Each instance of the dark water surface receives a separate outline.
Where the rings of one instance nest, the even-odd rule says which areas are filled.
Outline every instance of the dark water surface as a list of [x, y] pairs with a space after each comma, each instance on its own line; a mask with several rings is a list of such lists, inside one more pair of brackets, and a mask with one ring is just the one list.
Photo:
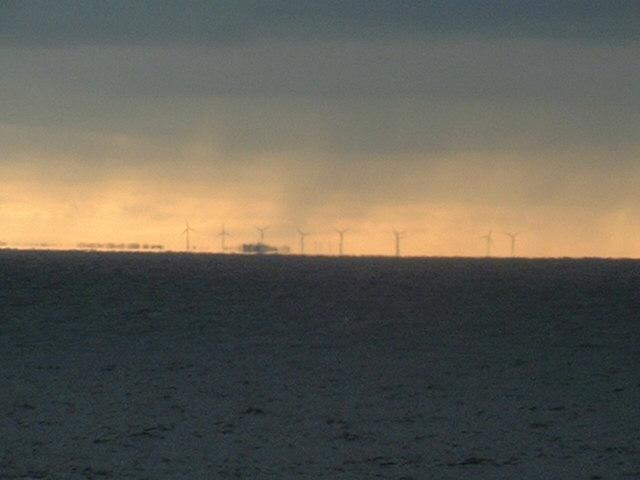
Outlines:
[[207, 255], [0, 251], [0, 380], [4, 386], [0, 398], [0, 478], [573, 478], [640, 478], [640, 262], [628, 260], [422, 259], [215, 256]]

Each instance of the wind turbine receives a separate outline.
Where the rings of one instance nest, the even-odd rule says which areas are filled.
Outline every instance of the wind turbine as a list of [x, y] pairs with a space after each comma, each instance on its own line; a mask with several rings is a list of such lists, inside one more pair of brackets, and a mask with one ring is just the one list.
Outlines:
[[304, 238], [310, 234], [302, 231], [303, 230], [297, 229], [297, 231], [300, 237], [300, 254], [303, 255], [304, 255]]
[[336, 229], [336, 231], [339, 235], [339, 256], [342, 256], [343, 254], [344, 238], [344, 234], [349, 230], [347, 229], [340, 230]]
[[226, 244], [225, 240], [227, 236], [231, 236], [231, 234], [226, 231], [224, 223], [220, 232], [216, 235], [221, 238], [221, 249], [223, 253], [226, 251]]
[[187, 236], [186, 237], [186, 251], [190, 251], [191, 247], [190, 246], [190, 232], [195, 232], [195, 230], [190, 227], [188, 221], [185, 220], [186, 227], [182, 234]]
[[267, 226], [261, 227], [256, 227], [256, 231], [257, 229], [259, 233], [259, 243], [264, 244], [264, 240], [265, 232], [270, 227], [268, 224]]
[[511, 233], [505, 232], [505, 235], [509, 236], [511, 240], [511, 257], [515, 257], [515, 253], [516, 239], [519, 234], [520, 233]]
[[482, 239], [485, 239], [486, 245], [486, 256], [489, 257], [491, 256], [491, 248], [494, 242], [492, 236], [492, 230], [490, 230], [487, 235], [481, 236]]
[[400, 257], [400, 242], [406, 235], [406, 231], [401, 231], [393, 230], [393, 233], [395, 237], [395, 253], [396, 257]]

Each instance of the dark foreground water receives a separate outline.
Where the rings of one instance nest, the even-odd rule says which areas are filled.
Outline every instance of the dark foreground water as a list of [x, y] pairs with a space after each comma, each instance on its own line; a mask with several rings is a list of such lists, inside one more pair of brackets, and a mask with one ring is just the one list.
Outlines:
[[600, 260], [414, 259], [214, 256], [167, 254], [124, 254], [25, 252], [0, 251], [0, 478], [275, 478], [395, 478], [399, 479], [448, 478], [640, 478], [640, 262]]

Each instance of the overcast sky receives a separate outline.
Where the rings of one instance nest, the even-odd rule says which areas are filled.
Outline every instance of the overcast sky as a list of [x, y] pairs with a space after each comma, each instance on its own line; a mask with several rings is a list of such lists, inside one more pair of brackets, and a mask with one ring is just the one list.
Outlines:
[[179, 233], [186, 217], [198, 228], [200, 249], [216, 249], [215, 233], [223, 223], [236, 232], [236, 242], [255, 240], [254, 224], [272, 224], [271, 240], [295, 247], [295, 227], [315, 232], [307, 249], [327, 253], [336, 249], [332, 228], [351, 226], [352, 253], [393, 253], [391, 228], [408, 229], [405, 250], [408, 254], [475, 255], [484, 253], [480, 236], [493, 229], [496, 236], [495, 254], [508, 254], [505, 231], [522, 231], [521, 254], [640, 256], [640, 44], [640, 3], [636, 1], [312, 1], [308, 0], [187, 2], [135, 1], [4, 1], [0, 5], [0, 240], [15, 242], [152, 241], [176, 248], [182, 245]]

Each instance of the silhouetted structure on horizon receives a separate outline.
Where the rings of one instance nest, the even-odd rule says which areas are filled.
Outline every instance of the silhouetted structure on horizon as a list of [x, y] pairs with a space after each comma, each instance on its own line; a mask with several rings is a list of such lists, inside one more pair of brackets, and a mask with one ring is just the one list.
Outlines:
[[396, 257], [400, 257], [400, 243], [402, 239], [406, 236], [406, 231], [399, 231], [393, 230], [393, 232], [395, 239], [395, 255]]
[[242, 244], [241, 248], [241, 252], [247, 254], [254, 254], [258, 255], [269, 254], [287, 254], [291, 252], [288, 246], [277, 247], [269, 245], [262, 243], [256, 243], [254, 244]]
[[490, 257], [491, 255], [491, 250], [494, 240], [493, 242], [492, 234], [492, 230], [490, 230], [487, 235], [481, 236], [482, 239], [485, 239], [486, 245], [486, 257]]
[[310, 234], [302, 231], [303, 230], [297, 229], [297, 231], [300, 237], [300, 254], [303, 255], [304, 255], [304, 238]]
[[339, 235], [339, 256], [343, 256], [344, 238], [344, 234], [349, 230], [347, 229], [340, 230], [336, 229], [336, 231]]
[[94, 250], [106, 249], [113, 250], [163, 250], [165, 246], [158, 244], [152, 244], [126, 243], [115, 243], [111, 242], [107, 243], [87, 242], [80, 242], [76, 244], [77, 248], [81, 249]]
[[191, 229], [187, 220], [185, 220], [186, 227], [184, 231], [182, 233], [184, 236], [186, 233], [186, 251], [190, 251], [191, 250], [190, 241], [190, 232], [196, 232], [192, 228]]
[[223, 223], [221, 231], [217, 235], [221, 240], [221, 251], [224, 253], [226, 250], [226, 243], [225, 241], [227, 236], [231, 236], [231, 234], [226, 231], [225, 226]]
[[259, 243], [264, 243], [265, 232], [270, 228], [270, 225], [266, 225], [268, 226], [260, 227], [256, 227], [256, 229], [259, 233]]
[[515, 253], [516, 239], [519, 234], [520, 233], [511, 233], [505, 232], [505, 236], [506, 235], [510, 237], [511, 245], [510, 243], [511, 251], [511, 257], [515, 257]]

